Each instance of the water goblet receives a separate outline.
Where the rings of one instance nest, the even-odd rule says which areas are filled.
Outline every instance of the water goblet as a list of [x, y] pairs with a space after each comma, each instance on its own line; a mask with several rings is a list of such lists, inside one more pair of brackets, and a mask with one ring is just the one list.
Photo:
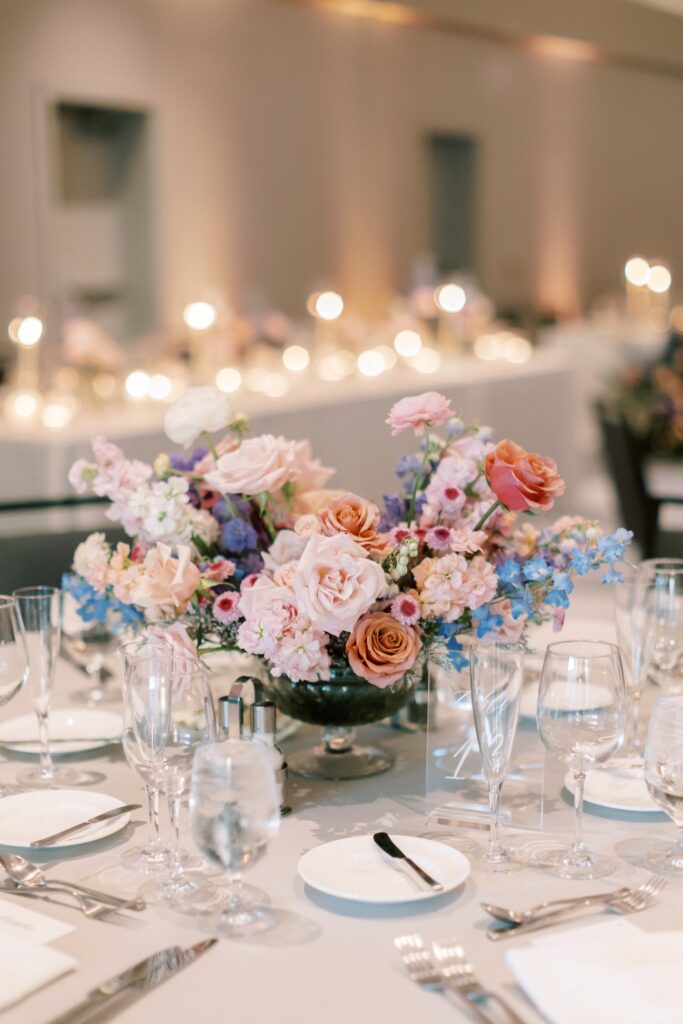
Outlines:
[[[7, 595], [0, 595], [0, 706], [7, 704], [24, 686], [28, 678], [29, 668], [27, 647], [23, 625], [15, 599]], [[0, 784], [0, 796], [6, 795], [8, 789]]]
[[642, 745], [639, 738], [639, 706], [646, 678], [645, 658], [649, 623], [646, 576], [640, 571], [622, 573], [622, 582], [614, 585], [614, 609], [617, 640], [621, 653], [629, 715], [626, 736], [619, 754], [631, 760], [642, 758]]
[[90, 779], [87, 774], [71, 768], [55, 767], [52, 760], [49, 743], [49, 711], [60, 644], [61, 630], [61, 591], [57, 588], [46, 586], [34, 586], [17, 589], [14, 596], [23, 622], [29, 661], [29, 685], [32, 704], [37, 717], [40, 743], [40, 762], [38, 767], [24, 770], [18, 774], [19, 782], [30, 786], [63, 787], [78, 785]]
[[524, 645], [520, 643], [491, 642], [479, 644], [472, 650], [469, 663], [473, 713], [476, 733], [482, 760], [482, 771], [489, 788], [490, 816], [490, 827], [488, 847], [476, 865], [483, 871], [500, 873], [521, 868], [523, 864], [516, 860], [500, 841], [500, 800], [501, 790], [508, 767], [518, 718], [520, 697], [523, 683]]
[[648, 615], [648, 626], [645, 650], [645, 668], [650, 677], [670, 691], [680, 689], [683, 685], [683, 559], [653, 559], [642, 562], [639, 568], [643, 581]]
[[618, 647], [614, 644], [594, 641], [562, 641], [548, 645], [541, 674], [537, 708], [538, 731], [547, 750], [567, 764], [574, 777], [574, 834], [571, 848], [551, 851], [538, 859], [540, 864], [554, 874], [567, 879], [592, 879], [610, 874], [615, 868], [614, 860], [591, 853], [584, 844], [582, 834], [583, 797], [586, 774], [589, 768], [606, 761], [616, 752], [623, 739], [626, 722], [626, 702], [623, 670]]
[[277, 919], [263, 902], [263, 894], [241, 883], [241, 872], [259, 859], [278, 832], [280, 820], [278, 788], [271, 755], [264, 744], [243, 740], [227, 740], [201, 747], [195, 754], [190, 793], [190, 819], [193, 838], [201, 852], [210, 862], [221, 867], [228, 875], [227, 897], [221, 905], [215, 927], [219, 934], [229, 937], [247, 936], [274, 927]]
[[[131, 848], [122, 855], [121, 862], [125, 868], [146, 873], [168, 868], [170, 849], [161, 839], [159, 824], [159, 791], [155, 783], [155, 764], [159, 757], [158, 744], [151, 742], [154, 725], [148, 726], [143, 719], [149, 704], [150, 717], [153, 709], [157, 716], [156, 736], [161, 728], [158, 722], [167, 688], [169, 693], [166, 702], [170, 709], [170, 689], [172, 681], [173, 652], [170, 645], [144, 639], [122, 645], [120, 652], [123, 664], [124, 728], [122, 738], [122, 746], [126, 760], [143, 782], [148, 823], [152, 838], [144, 845]], [[168, 730], [168, 722], [163, 723], [165, 737]]]
[[668, 874], [683, 878], [683, 695], [667, 695], [657, 698], [652, 710], [645, 748], [645, 779], [648, 790], [652, 798], [681, 830], [678, 842], [662, 852], [650, 854], [646, 859], [647, 866], [657, 873]]
[[154, 785], [166, 795], [171, 826], [171, 844], [167, 872], [157, 880], [150, 881], [142, 890], [149, 899], [178, 910], [202, 909], [214, 904], [219, 895], [215, 887], [184, 867], [179, 844], [180, 816], [181, 802], [188, 796], [195, 752], [200, 747], [216, 739], [215, 713], [206, 670], [200, 661], [174, 656], [167, 730], [161, 755], [155, 761], [152, 776]]

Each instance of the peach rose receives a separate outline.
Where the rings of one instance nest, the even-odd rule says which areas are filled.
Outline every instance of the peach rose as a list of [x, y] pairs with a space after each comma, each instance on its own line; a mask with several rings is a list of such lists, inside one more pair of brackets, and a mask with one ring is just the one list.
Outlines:
[[373, 503], [351, 493], [347, 493], [332, 500], [319, 514], [322, 530], [325, 535], [348, 534], [362, 547], [367, 551], [380, 551], [386, 547], [386, 539], [377, 532], [381, 514], [379, 508]]
[[275, 492], [297, 475], [295, 443], [282, 438], [267, 434], [259, 437], [243, 441], [240, 447], [219, 457], [215, 469], [205, 475], [205, 483], [214, 490], [224, 494], [237, 494], [254, 495], [264, 492]]
[[304, 493], [297, 494], [294, 505], [295, 512], [302, 518], [307, 515], [320, 513], [318, 512], [332, 501], [342, 496], [345, 492], [341, 490], [329, 489], [321, 489], [317, 490], [311, 490]]
[[292, 584], [300, 611], [309, 619], [314, 629], [328, 632], [336, 636], [351, 630], [361, 615], [367, 611], [385, 587], [386, 579], [382, 567], [368, 558], [365, 551], [350, 536], [341, 534], [329, 537], [313, 534], [309, 539], [292, 580]]
[[383, 688], [399, 680], [413, 665], [421, 648], [420, 632], [418, 627], [400, 623], [391, 615], [385, 612], [372, 612], [363, 616], [356, 624], [346, 644], [346, 650], [350, 666], [357, 675], [378, 687]]
[[426, 426], [434, 426], [448, 421], [453, 415], [449, 400], [439, 393], [432, 391], [417, 396], [407, 397], [394, 404], [389, 413], [386, 423], [392, 427], [392, 436], [396, 436], [406, 429], [411, 428], [415, 430], [416, 434], [421, 434]]
[[159, 543], [147, 553], [143, 565], [143, 571], [136, 585], [134, 593], [134, 602], [144, 608], [148, 619], [154, 619], [165, 616], [175, 616], [184, 612], [190, 600], [196, 591], [201, 579], [199, 569], [191, 561], [191, 549], [185, 545], [178, 545], [176, 558], [169, 546]]
[[488, 454], [485, 461], [486, 476], [493, 492], [500, 502], [512, 511], [521, 511], [531, 509], [549, 510], [553, 506], [555, 499], [565, 492], [565, 482], [559, 474], [555, 463], [552, 459], [533, 453], [528, 453], [520, 446], [509, 440], [501, 440], [493, 451]]

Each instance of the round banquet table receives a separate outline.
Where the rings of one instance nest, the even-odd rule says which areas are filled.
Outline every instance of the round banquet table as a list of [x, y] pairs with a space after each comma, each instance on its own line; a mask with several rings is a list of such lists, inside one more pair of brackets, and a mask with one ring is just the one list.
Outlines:
[[[364, 738], [380, 742], [396, 754], [396, 766], [387, 774], [360, 781], [330, 783], [291, 779], [287, 796], [293, 812], [283, 819], [279, 838], [248, 874], [248, 881], [266, 889], [283, 918], [278, 928], [247, 941], [223, 940], [183, 971], [116, 1015], [121, 1024], [162, 1024], [184, 1020], [266, 1024], [271, 1021], [336, 1024], [425, 1020], [437, 1024], [471, 1020], [466, 1011], [437, 993], [422, 990], [407, 979], [392, 942], [395, 936], [418, 932], [427, 940], [459, 937], [484, 983], [504, 994], [526, 1022], [540, 1024], [542, 1019], [515, 983], [505, 961], [505, 951], [528, 942], [523, 938], [493, 944], [485, 938], [488, 919], [479, 906], [481, 900], [523, 907], [546, 898], [608, 889], [646, 874], [621, 859], [616, 876], [582, 884], [563, 882], [531, 868], [498, 878], [473, 872], [461, 890], [434, 900], [392, 908], [346, 903], [308, 891], [297, 874], [297, 859], [312, 847], [341, 837], [368, 834], [380, 828], [396, 834], [419, 834], [426, 830], [423, 810], [425, 737], [374, 726], [363, 731]], [[4, 899], [73, 924], [76, 929], [52, 944], [77, 959], [79, 968], [5, 1011], [2, 1024], [45, 1024], [80, 1001], [92, 987], [166, 945], [189, 945], [204, 936], [190, 918], [183, 920], [154, 908], [105, 921], [87, 920], [69, 909], [2, 895]], [[601, 814], [587, 807], [585, 818], [586, 839], [598, 850], [610, 850], [627, 839], [654, 836], [675, 840], [675, 827], [662, 816]], [[59, 875], [106, 888], [105, 878], [119, 876], [118, 861], [128, 844], [139, 841], [140, 833], [130, 824], [124, 831], [59, 862]], [[141, 799], [141, 786], [118, 749], [83, 763], [104, 777], [96, 788], [135, 803]], [[570, 614], [565, 637], [609, 637], [611, 599], [602, 594]], [[658, 904], [631, 919], [645, 930], [664, 930], [679, 927], [683, 910], [683, 883], [670, 882]], [[566, 799], [558, 799], [544, 829], [568, 841], [571, 827], [571, 809]], [[84, 680], [64, 663], [60, 669], [55, 705], [68, 704], [68, 690]], [[304, 726], [284, 744], [289, 751], [312, 742], [314, 731]], [[27, 709], [26, 693], [1, 711], [4, 719]], [[9, 782], [17, 771], [17, 761], [5, 761], [0, 770], [0, 779]], [[606, 915], [592, 914], [565, 927], [589, 927]], [[468, 843], [485, 841], [485, 832], [460, 833]], [[552, 781], [559, 794], [563, 769], [558, 765]]]

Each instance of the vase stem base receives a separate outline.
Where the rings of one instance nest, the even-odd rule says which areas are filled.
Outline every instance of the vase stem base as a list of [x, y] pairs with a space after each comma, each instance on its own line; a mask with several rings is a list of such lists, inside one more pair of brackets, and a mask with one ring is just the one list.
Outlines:
[[388, 771], [394, 763], [394, 757], [382, 748], [354, 744], [343, 752], [333, 753], [322, 743], [311, 750], [303, 751], [288, 758], [288, 768], [291, 773], [305, 778], [335, 781], [369, 777]]

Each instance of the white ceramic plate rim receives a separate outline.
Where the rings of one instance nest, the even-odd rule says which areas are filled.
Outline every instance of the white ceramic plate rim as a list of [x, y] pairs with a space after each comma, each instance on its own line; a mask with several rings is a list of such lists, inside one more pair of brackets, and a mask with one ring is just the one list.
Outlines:
[[[67, 717], [74, 720], [80, 736], [85, 736], [89, 729], [93, 729], [93, 737], [100, 737], [104, 735], [120, 738], [123, 730], [123, 720], [121, 715], [113, 711], [83, 708], [55, 708], [50, 713], [50, 732], [53, 737], [63, 739], [69, 738], [59, 724]], [[37, 734], [37, 722], [35, 714], [27, 713], [7, 719], [0, 723], [0, 747], [18, 754], [33, 755], [39, 754], [40, 750]], [[84, 742], [60, 743], [50, 750], [53, 758], [76, 753], [84, 753], [110, 746], [110, 743], [84, 739]], [[12, 731], [24, 738], [36, 733], [36, 744], [13, 744]]]
[[[608, 801], [591, 797], [586, 789], [584, 792], [584, 802], [607, 809], [642, 814], [663, 813], [661, 809], [653, 802], [649, 805], [639, 804], [630, 804], [613, 801]], [[574, 797], [574, 781], [572, 773], [567, 773], [564, 779], [564, 788]]]
[[[44, 789], [8, 795], [0, 801], [0, 846], [30, 852], [33, 856], [38, 851], [29, 843], [108, 810], [124, 805], [124, 801], [108, 794], [90, 791], [59, 789]], [[93, 826], [89, 829], [43, 849], [54, 851], [70, 847], [94, 843], [123, 829], [129, 822], [132, 815], [128, 812]], [[11, 831], [5, 831], [11, 814], [21, 803], [25, 804], [36, 803], [36, 834], [28, 841], [12, 842]], [[81, 804], [82, 809], [75, 813], [72, 823], [68, 821], [50, 822], [49, 803], [61, 801], [72, 801], [76, 805]]]
[[[404, 895], [395, 895], [375, 898], [350, 891], [331, 884], [323, 883], [310, 868], [321, 855], [321, 851], [325, 851], [324, 856], [328, 857], [330, 847], [347, 846], [346, 858], [350, 852], [349, 847], [355, 845], [368, 844], [368, 854], [375, 846], [378, 858], [386, 857], [375, 845], [371, 835], [347, 837], [317, 846], [303, 854], [297, 865], [299, 874], [306, 884], [319, 891], [334, 897], [355, 902], [386, 905], [409, 903], [437, 898], [460, 887], [469, 876], [471, 869], [468, 859], [459, 850], [436, 841], [412, 836], [405, 836], [391, 833], [391, 837], [401, 849], [429, 871], [429, 867], [419, 860], [421, 851], [436, 853], [446, 861], [450, 860], [454, 875], [450, 881], [444, 882], [443, 892], [437, 893], [415, 889], [414, 893], [408, 892]], [[392, 870], [392, 864], [388, 860], [386, 867], [388, 871]]]

